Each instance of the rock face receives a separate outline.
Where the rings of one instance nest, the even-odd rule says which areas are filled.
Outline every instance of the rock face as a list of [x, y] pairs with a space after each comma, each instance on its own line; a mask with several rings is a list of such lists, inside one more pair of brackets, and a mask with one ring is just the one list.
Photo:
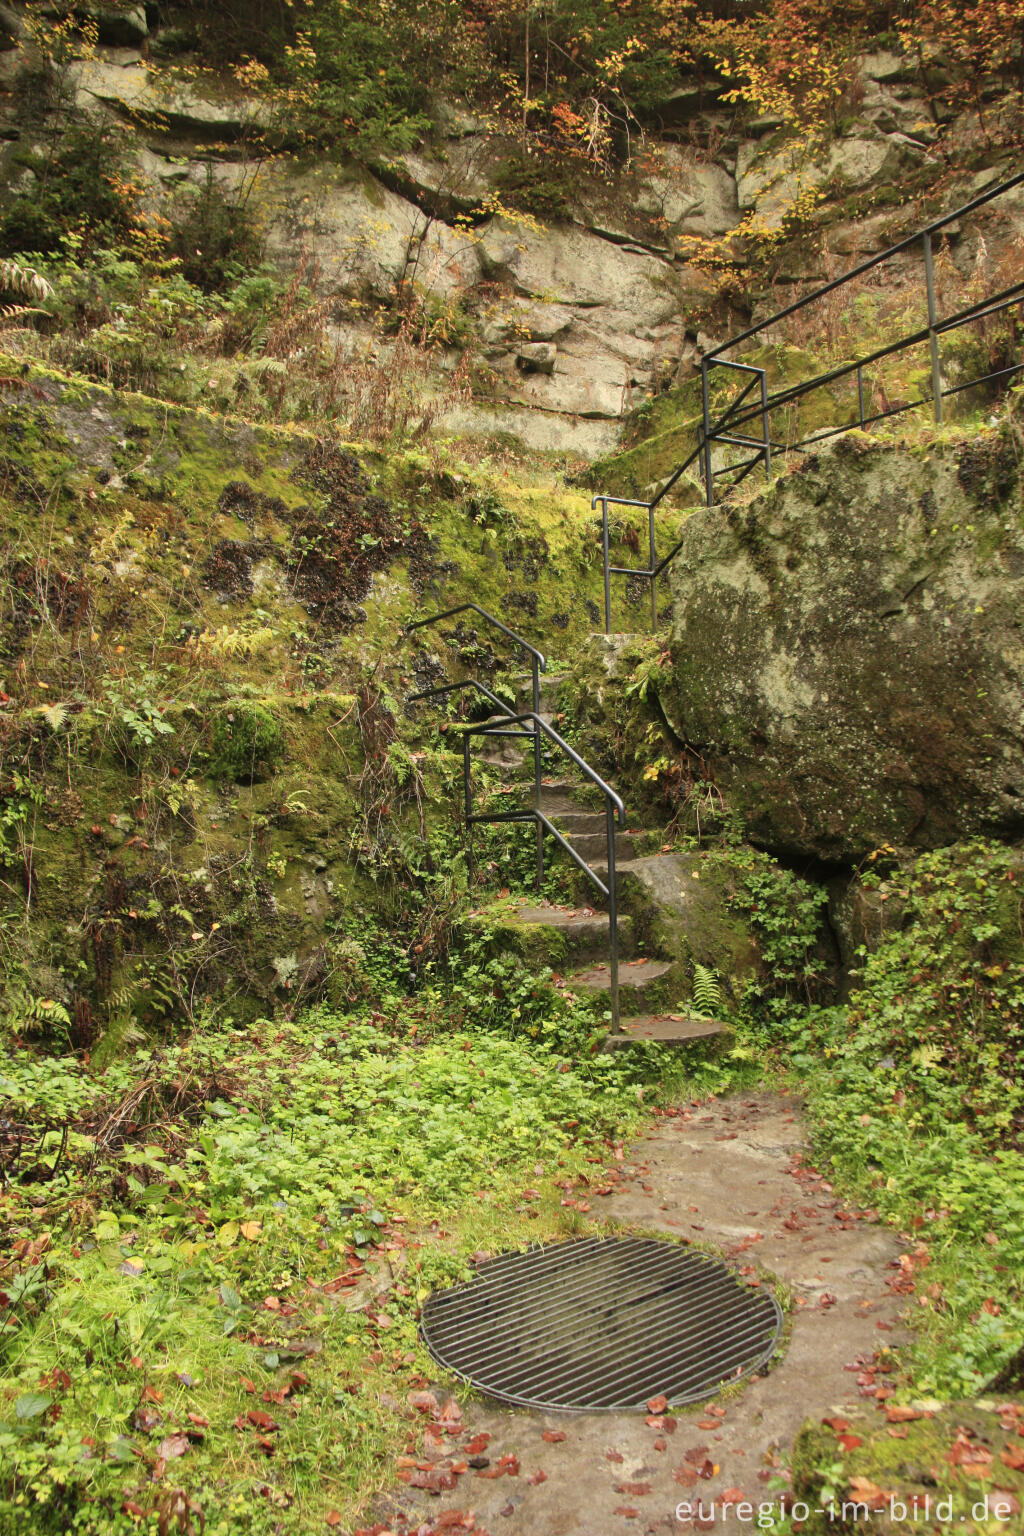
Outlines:
[[844, 438], [750, 504], [694, 514], [673, 571], [675, 606], [671, 672], [660, 693], [666, 715], [678, 737], [708, 760], [727, 801], [743, 815], [753, 840], [779, 854], [850, 862], [884, 843], [925, 849], [985, 831], [1009, 836], [1024, 831], [1024, 484], [1014, 437], [1008, 432], [984, 434], [967, 444], [934, 444], [927, 454], [872, 444], [858, 433]]

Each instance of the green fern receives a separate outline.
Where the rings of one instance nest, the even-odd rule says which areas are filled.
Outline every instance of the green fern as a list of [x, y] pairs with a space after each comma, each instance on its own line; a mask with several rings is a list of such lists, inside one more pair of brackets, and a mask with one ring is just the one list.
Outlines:
[[694, 963], [693, 988], [691, 1002], [691, 1012], [698, 1017], [712, 1017], [721, 1007], [723, 995], [716, 971], [699, 963]]

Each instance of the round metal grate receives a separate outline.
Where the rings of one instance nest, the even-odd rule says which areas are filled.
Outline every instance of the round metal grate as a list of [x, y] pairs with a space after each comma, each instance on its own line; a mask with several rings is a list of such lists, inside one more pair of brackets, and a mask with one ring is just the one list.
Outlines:
[[779, 1343], [782, 1311], [766, 1288], [746, 1285], [726, 1265], [695, 1249], [647, 1238], [606, 1237], [535, 1246], [521, 1253], [500, 1255], [481, 1263], [474, 1281], [433, 1294], [424, 1305], [420, 1331], [435, 1360], [490, 1395], [510, 1404], [535, 1408], [618, 1411], [639, 1409], [659, 1394], [676, 1406], [704, 1399], [722, 1383], [744, 1377], [768, 1361]]

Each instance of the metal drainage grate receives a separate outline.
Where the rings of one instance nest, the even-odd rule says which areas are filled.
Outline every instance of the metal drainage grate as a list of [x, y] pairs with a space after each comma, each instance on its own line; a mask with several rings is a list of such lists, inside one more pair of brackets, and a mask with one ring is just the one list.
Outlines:
[[782, 1325], [781, 1309], [766, 1288], [747, 1286], [723, 1263], [692, 1248], [646, 1238], [606, 1237], [543, 1245], [483, 1261], [473, 1282], [433, 1294], [424, 1305], [420, 1332], [436, 1361], [495, 1398], [515, 1405], [548, 1409], [635, 1410], [660, 1393], [677, 1406], [703, 1399], [722, 1383], [739, 1379], [766, 1363], [778, 1346]]

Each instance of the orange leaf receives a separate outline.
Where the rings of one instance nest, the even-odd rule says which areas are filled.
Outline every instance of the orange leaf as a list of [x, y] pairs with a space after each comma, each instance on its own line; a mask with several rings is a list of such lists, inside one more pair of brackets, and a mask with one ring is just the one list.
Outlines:
[[853, 1477], [849, 1479], [850, 1493], [857, 1502], [865, 1503], [872, 1507], [882, 1507], [887, 1505], [894, 1496], [891, 1492], [884, 1490], [867, 1478], [861, 1477]]

